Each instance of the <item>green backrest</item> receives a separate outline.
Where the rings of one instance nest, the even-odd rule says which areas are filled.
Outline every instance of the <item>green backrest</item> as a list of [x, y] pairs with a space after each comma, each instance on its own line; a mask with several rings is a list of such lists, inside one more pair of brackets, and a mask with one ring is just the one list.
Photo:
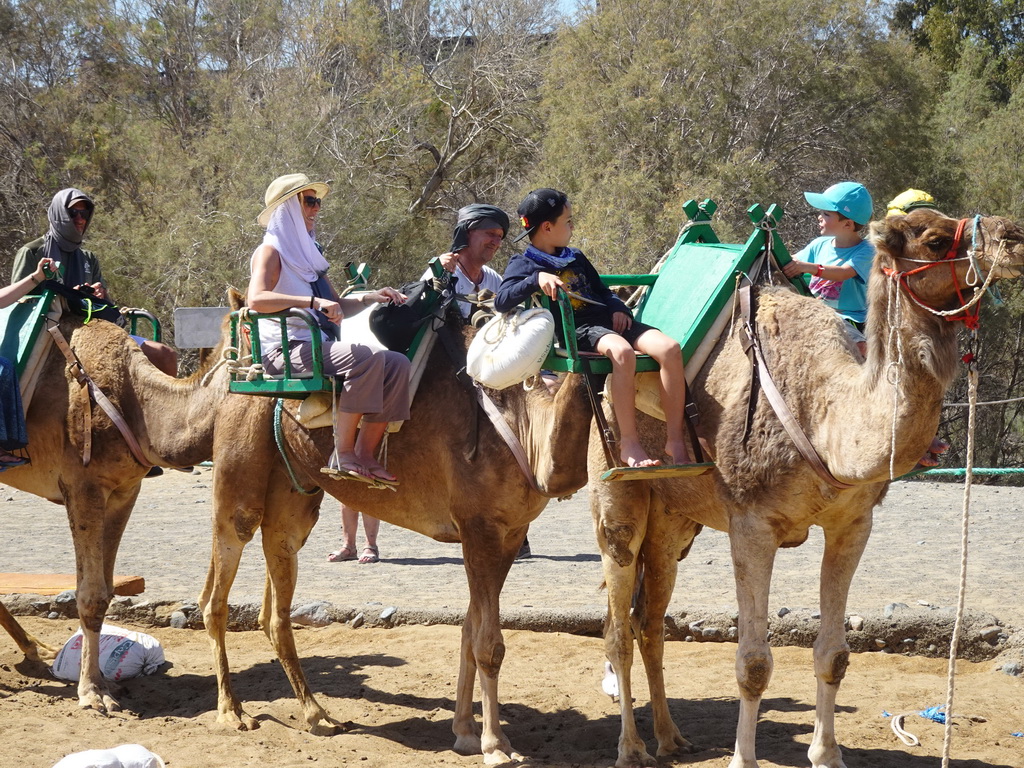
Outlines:
[[32, 351], [40, 334], [44, 329], [46, 315], [55, 295], [53, 291], [45, 290], [41, 293], [28, 295], [23, 302], [16, 302], [10, 306], [0, 310], [0, 355], [15, 363], [18, 376], [22, 376]]

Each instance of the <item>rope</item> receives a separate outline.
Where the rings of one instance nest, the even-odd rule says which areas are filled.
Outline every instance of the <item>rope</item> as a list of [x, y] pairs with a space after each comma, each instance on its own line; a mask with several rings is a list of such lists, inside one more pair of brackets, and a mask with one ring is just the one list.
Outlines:
[[893, 716], [890, 722], [891, 729], [900, 741], [907, 746], [920, 746], [920, 741], [917, 736], [905, 729], [903, 725], [905, 718], [910, 714], [914, 714], [913, 712], [909, 712]]
[[896, 426], [898, 417], [899, 385], [900, 378], [903, 367], [903, 341], [902, 336], [898, 331], [902, 325], [902, 306], [897, 280], [888, 282], [886, 316], [889, 326], [888, 346], [891, 352], [893, 348], [893, 341], [895, 337], [896, 357], [891, 360], [887, 369], [887, 377], [893, 387], [893, 406], [891, 424], [890, 455], [890, 480], [896, 479], [895, 470], [896, 444]]
[[312, 496], [320, 492], [320, 488], [316, 487], [308, 491], [302, 487], [294, 471], [285, 449], [283, 435], [282, 421], [283, 405], [283, 400], [279, 398], [275, 402], [274, 417], [274, 439], [293, 487], [298, 493], [308, 496]]
[[209, 369], [201, 381], [201, 386], [206, 386], [216, 371], [223, 366], [227, 367], [233, 379], [238, 376], [244, 376], [247, 381], [253, 381], [257, 379], [265, 379], [269, 378], [262, 363], [255, 363], [248, 366], [244, 363], [251, 363], [252, 359], [251, 355], [242, 356], [238, 348], [231, 346], [226, 346], [222, 351], [221, 359]]
[[952, 719], [955, 679], [956, 655], [962, 630], [966, 588], [970, 498], [973, 471], [973, 459], [976, 417], [976, 408], [978, 377], [977, 368], [972, 361], [968, 370], [969, 394], [968, 441], [966, 458], [961, 537], [961, 551], [960, 576], [956, 616], [950, 647], [945, 711], [948, 715], [945, 723], [942, 762], [942, 768], [948, 768], [952, 734]]
[[[1023, 401], [1024, 401], [1024, 397], [1014, 397], [1016, 398], [1011, 398], [999, 400], [978, 402], [974, 404], [978, 406], [1006, 404]], [[965, 407], [970, 407], [971, 403], [944, 403], [943, 407], [953, 408], [954, 407], [960, 408]]]

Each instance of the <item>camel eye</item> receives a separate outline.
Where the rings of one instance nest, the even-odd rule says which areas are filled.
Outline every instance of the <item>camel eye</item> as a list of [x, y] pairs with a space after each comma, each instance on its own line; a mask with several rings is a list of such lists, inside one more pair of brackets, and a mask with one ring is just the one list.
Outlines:
[[947, 251], [951, 245], [952, 239], [945, 236], [932, 236], [925, 241], [925, 246], [934, 253], [938, 253]]

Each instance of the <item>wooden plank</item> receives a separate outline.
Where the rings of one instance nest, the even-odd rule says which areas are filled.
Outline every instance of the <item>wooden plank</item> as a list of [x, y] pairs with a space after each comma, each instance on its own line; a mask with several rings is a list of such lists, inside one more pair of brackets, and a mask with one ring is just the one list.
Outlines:
[[601, 479], [607, 481], [646, 480], [654, 480], [678, 477], [685, 477], [701, 475], [713, 469], [715, 465], [711, 462], [681, 465], [658, 465], [647, 467], [613, 467], [602, 474]]
[[[48, 595], [55, 595], [67, 590], [74, 590], [77, 586], [76, 576], [72, 574], [46, 574], [0, 573], [0, 594], [11, 594], [18, 593]], [[114, 595], [137, 595], [143, 593], [145, 585], [144, 578], [139, 576], [114, 575]]]

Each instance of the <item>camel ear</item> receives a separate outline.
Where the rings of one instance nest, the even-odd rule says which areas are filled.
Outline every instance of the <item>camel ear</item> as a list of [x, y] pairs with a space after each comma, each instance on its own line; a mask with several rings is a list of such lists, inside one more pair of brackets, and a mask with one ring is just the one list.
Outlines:
[[911, 227], [907, 224], [905, 215], [890, 215], [881, 220], [872, 222], [870, 226], [870, 238], [877, 251], [884, 251], [891, 257], [901, 256], [910, 237]]
[[227, 301], [233, 312], [236, 311], [242, 307], [245, 303], [244, 295], [239, 292], [238, 290], [233, 287], [229, 286], [227, 290]]

